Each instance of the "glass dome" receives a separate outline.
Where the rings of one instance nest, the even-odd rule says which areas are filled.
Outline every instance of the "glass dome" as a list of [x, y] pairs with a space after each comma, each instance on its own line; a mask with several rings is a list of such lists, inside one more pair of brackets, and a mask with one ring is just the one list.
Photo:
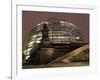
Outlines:
[[53, 19], [50, 19], [46, 21], [44, 21], [38, 24], [34, 27], [33, 28], [29, 34], [27, 36], [23, 44], [23, 54], [27, 57], [25, 58], [26, 60], [29, 56], [31, 50], [34, 50], [35, 51], [41, 42], [43, 34], [42, 33], [43, 28], [43, 24], [47, 24], [46, 25], [48, 29], [48, 37], [50, 41], [50, 44], [64, 44], [77, 43], [81, 43], [83, 42], [83, 38], [82, 34], [77, 26], [75, 26], [75, 25], [64, 20], [62, 20], [51, 18]]

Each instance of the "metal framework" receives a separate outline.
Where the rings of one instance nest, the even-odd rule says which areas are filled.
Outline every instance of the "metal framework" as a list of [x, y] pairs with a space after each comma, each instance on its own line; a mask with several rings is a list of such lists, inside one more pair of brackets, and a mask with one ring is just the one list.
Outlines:
[[83, 36], [78, 27], [73, 24], [68, 22], [65, 20], [56, 19], [52, 18], [53, 19], [49, 19], [46, 21], [44, 21], [36, 25], [37, 26], [32, 29], [32, 30], [27, 36], [23, 44], [23, 51], [22, 51], [25, 56], [26, 61], [28, 59], [30, 55], [30, 51], [32, 50], [36, 50], [39, 46], [40, 42], [41, 44], [42, 34], [43, 24], [45, 23], [47, 26], [49, 31], [48, 36], [50, 40], [50, 44], [63, 44], [78, 43], [83, 43]]

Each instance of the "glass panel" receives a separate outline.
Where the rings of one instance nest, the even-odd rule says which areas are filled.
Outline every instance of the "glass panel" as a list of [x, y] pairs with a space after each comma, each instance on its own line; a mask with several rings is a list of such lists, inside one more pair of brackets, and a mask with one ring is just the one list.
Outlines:
[[63, 37], [62, 39], [62, 43], [64, 41], [70, 41], [68, 35], [67, 37]]
[[52, 38], [53, 37], [52, 34], [49, 34], [49, 38]]
[[62, 43], [66, 44], [70, 43], [70, 41], [63, 41]]
[[41, 43], [41, 41], [37, 40], [36, 43]]
[[52, 31], [53, 29], [53, 27], [52, 26], [48, 26], [49, 31]]
[[36, 41], [39, 40], [43, 39], [41, 38], [43, 37], [37, 37]]
[[52, 31], [53, 35], [59, 34], [60, 36], [60, 31], [53, 31], [53, 33]]
[[57, 43], [61, 44], [61, 41], [54, 41], [51, 43], [56, 43], [59, 44]]
[[52, 33], [52, 30], [49, 30], [49, 33]]
[[37, 26], [37, 31], [41, 31], [42, 29], [42, 25], [41, 24], [38, 28]]
[[34, 44], [29, 44], [28, 47], [32, 47], [33, 45]]
[[36, 38], [37, 36], [37, 32], [36, 32], [32, 34], [31, 38]]
[[37, 34], [33, 35], [32, 34], [32, 38], [36, 38], [37, 36]]
[[34, 43], [36, 41], [30, 41], [29, 44], [30, 45]]
[[60, 31], [60, 29], [58, 25], [57, 27], [53, 28], [53, 31]]
[[52, 35], [55, 36], [60, 36], [60, 33], [56, 34], [58, 33]]
[[60, 31], [61, 34], [65, 34], [67, 32], [65, 31]]
[[61, 38], [58, 37], [60, 36], [55, 37], [57, 36], [53, 37], [53, 39], [52, 39], [54, 43], [61, 43]]
[[30, 38], [32, 39], [30, 40], [35, 41], [36, 38], [32, 37]]
[[38, 32], [38, 35], [36, 36], [42, 36], [42, 32]]
[[75, 37], [70, 37], [71, 42], [76, 42], [76, 41]]

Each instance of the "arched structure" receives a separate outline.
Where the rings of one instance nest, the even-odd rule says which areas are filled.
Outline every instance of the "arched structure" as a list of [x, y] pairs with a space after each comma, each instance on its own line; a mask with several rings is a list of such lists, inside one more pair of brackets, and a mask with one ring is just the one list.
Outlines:
[[[54, 46], [56, 44], [57, 46], [61, 45], [60, 46], [62, 45], [63, 48], [63, 45], [78, 44], [79, 44], [83, 43], [84, 39], [83, 41], [83, 36], [78, 27], [73, 24], [68, 22], [65, 20], [63, 20], [51, 18], [52, 19], [49, 19], [45, 21], [41, 22], [34, 27], [33, 28], [31, 32], [30, 30], [30, 32], [27, 36], [23, 44], [23, 49], [22, 51], [24, 56], [26, 56], [22, 59], [24, 59], [23, 62], [27, 61], [29, 58], [32, 51], [32, 53], [35, 52], [41, 45], [41, 43], [43, 39], [43, 27], [44, 23], [47, 28], [48, 30], [48, 32], [46, 33], [48, 37], [48, 41], [49, 41], [47, 46], [51, 46], [49, 47], [52, 48], [51, 44], [52, 45]], [[43, 44], [42, 45], [43, 47]]]

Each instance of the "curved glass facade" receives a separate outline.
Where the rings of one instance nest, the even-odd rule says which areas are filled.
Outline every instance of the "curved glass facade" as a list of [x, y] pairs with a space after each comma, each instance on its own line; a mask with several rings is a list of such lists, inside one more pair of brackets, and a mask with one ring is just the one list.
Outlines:
[[82, 43], [83, 41], [83, 37], [80, 31], [79, 32], [79, 28], [73, 24], [68, 22], [64, 20], [53, 19], [49, 19], [49, 20], [41, 22], [42, 23], [37, 24], [27, 36], [23, 45], [23, 54], [26, 56], [25, 59], [29, 59], [28, 58], [30, 54], [30, 51], [33, 50], [35, 51], [41, 42], [42, 37], [43, 33], [42, 35], [43, 24], [45, 23], [48, 28], [48, 37], [50, 40], [50, 44], [63, 44], [78, 43]]

